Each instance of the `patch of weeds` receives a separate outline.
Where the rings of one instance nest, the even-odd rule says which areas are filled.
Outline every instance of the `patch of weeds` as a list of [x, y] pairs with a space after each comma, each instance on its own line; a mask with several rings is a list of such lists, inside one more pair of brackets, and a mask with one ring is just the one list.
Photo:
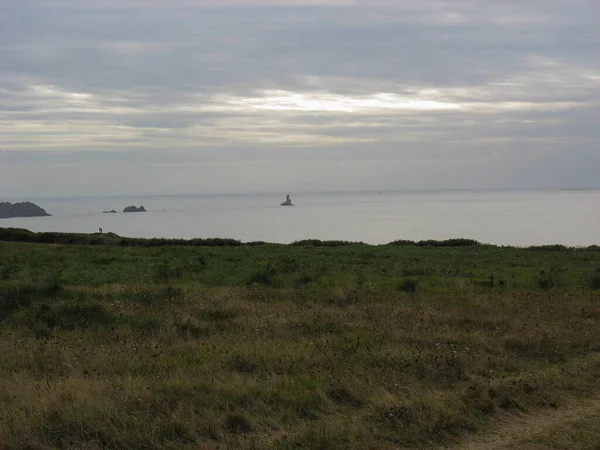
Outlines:
[[10, 261], [4, 262], [0, 262], [0, 281], [3, 281], [13, 279], [18, 272], [17, 265], [14, 258]]
[[[0, 286], [0, 311], [9, 312], [24, 307], [30, 304], [32, 297], [37, 294], [37, 290], [34, 286], [14, 284], [11, 283]], [[6, 316], [4, 313], [2, 316]]]
[[157, 318], [153, 317], [144, 316], [140, 317], [136, 316], [127, 316], [121, 319], [121, 321], [132, 329], [140, 333], [150, 335], [155, 333], [160, 330], [161, 322]]
[[558, 286], [561, 284], [561, 274], [568, 269], [554, 267], [547, 271], [545, 270], [540, 270], [535, 280], [536, 287], [543, 290], [548, 290]]
[[440, 354], [437, 352], [430, 352], [425, 354], [414, 364], [413, 369], [416, 375], [421, 379], [425, 379], [437, 382], [454, 382], [467, 380], [468, 376], [468, 372], [470, 365], [461, 355], [452, 353], [450, 354]]
[[33, 324], [32, 329], [34, 336], [38, 339], [48, 339], [52, 336], [52, 332], [50, 328], [45, 322], [38, 320]]
[[224, 426], [227, 431], [231, 433], [238, 434], [246, 434], [251, 432], [254, 428], [251, 422], [245, 415], [241, 414], [228, 414], [224, 420]]
[[291, 407], [296, 418], [303, 420], [314, 420], [318, 419], [322, 411], [323, 407], [319, 398], [315, 395], [307, 395], [303, 397], [298, 397], [294, 400], [293, 404], [287, 405]]
[[356, 284], [361, 287], [362, 287], [367, 283], [368, 279], [365, 273], [361, 271], [356, 273]]
[[440, 442], [448, 440], [448, 438], [458, 436], [462, 434], [466, 431], [473, 432], [477, 431], [476, 422], [470, 415], [464, 414], [458, 414], [454, 411], [448, 411], [446, 408], [441, 410], [435, 410], [431, 411], [432, 417], [428, 420], [431, 434]]
[[92, 442], [100, 448], [120, 449], [131, 448], [156, 448], [156, 443], [151, 438], [149, 434], [121, 432], [138, 424], [133, 417], [114, 411], [106, 412], [80, 406], [64, 407], [54, 409], [43, 417], [40, 433], [44, 443], [56, 448], [84, 448]]
[[495, 400], [490, 395], [490, 389], [481, 383], [471, 383], [465, 390], [462, 397], [466, 405], [475, 410], [485, 414], [493, 413], [496, 409], [497, 405]]
[[225, 368], [236, 372], [248, 374], [251, 373], [255, 373], [259, 368], [259, 364], [251, 359], [244, 355], [234, 355], [228, 360], [224, 364]]
[[198, 338], [202, 336], [207, 336], [212, 333], [212, 329], [208, 327], [200, 325], [193, 317], [189, 317], [184, 319], [175, 321], [175, 326], [177, 330], [181, 335], [189, 337]]
[[208, 321], [213, 322], [222, 322], [234, 319], [238, 315], [237, 312], [231, 309], [223, 308], [216, 308], [212, 309], [208, 309], [201, 312], [202, 318]]
[[296, 280], [296, 284], [303, 286], [305, 286], [316, 281], [315, 277], [309, 274], [303, 274], [298, 278]]
[[544, 290], [550, 289], [556, 285], [556, 281], [552, 275], [544, 271], [541, 271], [537, 277], [535, 281], [537, 287]]
[[268, 266], [251, 274], [247, 281], [247, 285], [259, 284], [269, 286], [275, 285], [275, 279], [276, 271], [274, 267], [268, 265]]
[[338, 347], [340, 352], [347, 356], [352, 355], [358, 353], [361, 347], [361, 336], [350, 335], [344, 336], [343, 340], [340, 342]]
[[100, 305], [88, 305], [70, 304], [54, 307], [46, 304], [42, 304], [37, 307], [32, 316], [34, 321], [32, 325], [32, 329], [39, 328], [43, 324], [50, 329], [55, 329], [72, 330], [80, 328], [86, 328], [97, 325], [106, 325], [114, 322], [113, 316]]
[[589, 285], [590, 289], [597, 290], [599, 290], [600, 288], [600, 275], [590, 278], [589, 283]]
[[265, 241], [257, 240], [259, 241], [254, 241], [246, 242], [245, 246], [246, 245], [251, 246], [258, 246], [273, 245]]
[[358, 446], [352, 440], [350, 430], [341, 430], [320, 425], [321, 426], [312, 427], [307, 431], [288, 437], [277, 440], [273, 445], [276, 449], [281, 450], [311, 449], [318, 450], [343, 450], [351, 448], [376, 448], [377, 446], [370, 446], [366, 445], [363, 447]]
[[587, 284], [590, 289], [595, 290], [599, 290], [600, 288], [600, 269], [596, 269], [596, 271], [592, 273], [589, 274], [586, 278]]
[[359, 408], [363, 405], [363, 401], [355, 395], [350, 390], [345, 387], [337, 387], [335, 388], [330, 388], [326, 393], [331, 400], [337, 404], [341, 405], [355, 408]]
[[119, 262], [123, 261], [122, 259], [118, 258], [115, 256], [112, 256], [108, 257], [97, 257], [92, 259], [92, 262], [96, 264], [103, 265], [110, 265]]
[[0, 319], [9, 317], [13, 313], [20, 309], [31, 305], [34, 301], [42, 299], [53, 299], [60, 294], [63, 298], [69, 295], [62, 291], [62, 285], [52, 277], [50, 280], [45, 280], [36, 284], [27, 284], [11, 281], [0, 284], [0, 310], [5, 313], [0, 315]]
[[156, 283], [161, 283], [182, 278], [184, 274], [183, 268], [179, 265], [166, 261], [162, 261], [157, 265], [155, 267], [152, 276], [153, 281]]
[[40, 288], [41, 293], [47, 296], [55, 295], [61, 292], [63, 288], [62, 277], [63, 270], [59, 269], [50, 270], [42, 280]]
[[207, 259], [204, 255], [200, 255], [194, 260], [190, 261], [189, 264], [191, 268], [197, 271], [203, 270], [207, 265]]
[[431, 268], [427, 267], [415, 267], [413, 268], [407, 268], [402, 270], [402, 275], [407, 277], [424, 276], [428, 276], [433, 274], [434, 272]]
[[524, 354], [528, 354], [535, 350], [535, 346], [527, 336], [511, 334], [502, 337], [501, 342], [505, 350], [517, 353]]
[[153, 289], [145, 289], [125, 294], [124, 295], [136, 302], [147, 305], [158, 303], [170, 302], [184, 297], [184, 291], [179, 288], [171, 286], [164, 287]]
[[490, 398], [497, 402], [498, 406], [503, 409], [510, 410], [524, 410], [517, 400], [506, 388], [500, 387], [493, 387], [488, 390], [488, 394]]
[[287, 255], [279, 257], [276, 261], [276, 266], [280, 272], [285, 273], [291, 273], [295, 272], [299, 269], [300, 265], [298, 261], [294, 257]]
[[320, 321], [310, 322], [306, 321], [296, 324], [294, 324], [293, 327], [298, 329], [304, 335], [317, 335], [339, 333], [343, 331], [345, 327], [342, 324], [330, 321]]
[[171, 419], [160, 425], [159, 436], [163, 442], [164, 441], [182, 444], [192, 443], [194, 440], [193, 436], [189, 433], [188, 429], [182, 424], [178, 422]]
[[401, 405], [393, 405], [389, 409], [380, 411], [377, 417], [377, 421], [382, 423], [390, 427], [395, 428], [401, 426], [405, 427], [413, 424], [415, 417], [415, 413], [412, 407]]
[[[494, 276], [490, 276], [485, 280], [477, 280], [473, 281], [474, 285], [479, 287], [493, 289], [495, 285], [496, 281], [495, 277]], [[505, 280], [501, 280], [497, 282], [499, 286], [504, 287], [506, 283]]]
[[418, 287], [418, 280], [411, 278], [406, 278], [397, 286], [397, 290], [401, 292], [412, 294], [416, 294]]
[[355, 287], [346, 286], [344, 287], [335, 289], [333, 293], [332, 303], [339, 307], [343, 307], [355, 304], [359, 302], [359, 297], [360, 291]]
[[175, 287], [171, 286], [167, 286], [158, 292], [158, 296], [164, 298], [162, 299], [171, 300], [175, 300], [184, 297], [184, 293], [182, 289]]

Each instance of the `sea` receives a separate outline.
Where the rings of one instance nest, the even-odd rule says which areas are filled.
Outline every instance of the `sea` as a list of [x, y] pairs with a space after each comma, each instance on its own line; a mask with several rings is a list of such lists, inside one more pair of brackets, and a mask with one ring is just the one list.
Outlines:
[[[0, 227], [15, 227], [38, 231], [49, 231], [95, 233], [101, 230], [129, 237], [198, 238], [234, 238], [244, 242], [257, 241], [288, 243], [305, 239], [338, 240], [382, 244], [398, 240], [417, 240], [467, 238], [498, 245], [523, 246], [558, 244], [573, 246], [600, 245], [600, 190], [540, 190], [536, 191], [491, 191], [351, 192], [289, 193], [294, 206], [280, 206], [288, 193], [190, 195], [167, 195], [104, 197], [28, 198], [53, 216], [47, 217], [0, 219]], [[123, 208], [130, 205], [145, 206], [146, 213], [123, 213]], [[107, 214], [102, 212], [115, 209], [119, 213]]]

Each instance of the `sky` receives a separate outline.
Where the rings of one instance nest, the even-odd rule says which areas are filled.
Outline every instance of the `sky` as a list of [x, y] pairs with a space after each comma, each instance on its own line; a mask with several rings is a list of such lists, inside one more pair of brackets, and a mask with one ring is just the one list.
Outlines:
[[0, 0], [0, 199], [46, 196], [370, 190], [600, 188], [600, 2], [594, 0], [125, 0]]

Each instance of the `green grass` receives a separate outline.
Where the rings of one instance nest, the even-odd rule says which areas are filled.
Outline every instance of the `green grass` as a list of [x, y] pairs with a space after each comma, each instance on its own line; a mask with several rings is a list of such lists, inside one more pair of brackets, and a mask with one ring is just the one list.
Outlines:
[[560, 407], [570, 401], [597, 393], [600, 373], [600, 301], [597, 284], [600, 260], [598, 248], [572, 249], [561, 247], [501, 248], [460, 240], [437, 243], [397, 242], [386, 246], [312, 241], [292, 244], [170, 245], [98, 245], [87, 235], [60, 236], [81, 245], [0, 242], [0, 448], [238, 448], [319, 449], [429, 447], [452, 444], [494, 426], [493, 417], [497, 411], [530, 411]]

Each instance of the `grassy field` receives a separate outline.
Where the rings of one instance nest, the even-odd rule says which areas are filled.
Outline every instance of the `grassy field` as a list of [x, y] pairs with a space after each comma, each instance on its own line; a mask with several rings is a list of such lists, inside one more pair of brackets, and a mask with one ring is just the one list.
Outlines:
[[[559, 409], [582, 399], [600, 394], [600, 248], [570, 249], [558, 246], [522, 249], [477, 245], [468, 241], [418, 243], [400, 242], [386, 246], [309, 242], [294, 245], [244, 244], [230, 240], [180, 242], [131, 240], [81, 235], [38, 235], [4, 230], [0, 238], [33, 242], [0, 242], [0, 449], [90, 448], [379, 449], [456, 445], [493, 428], [498, 412], [532, 412]], [[589, 430], [593, 417], [576, 422], [569, 433], [559, 433], [558, 448], [579, 448], [595, 436]], [[533, 441], [550, 446], [555, 438], [547, 433]]]

